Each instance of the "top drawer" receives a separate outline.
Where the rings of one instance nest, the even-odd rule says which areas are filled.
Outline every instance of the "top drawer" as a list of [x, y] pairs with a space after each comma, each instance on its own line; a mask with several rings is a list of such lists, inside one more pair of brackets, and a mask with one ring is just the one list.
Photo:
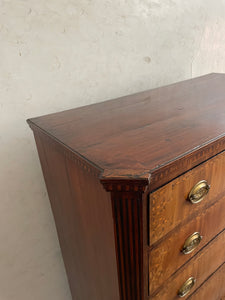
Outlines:
[[[202, 210], [209, 206], [216, 201], [225, 193], [225, 181], [224, 177], [225, 173], [225, 152], [221, 153], [172, 181], [161, 188], [150, 194], [149, 213], [149, 225], [150, 245], [152, 245], [169, 232], [187, 219], [191, 218]], [[194, 204], [189, 200], [189, 194], [195, 185], [202, 180], [206, 180], [210, 187], [209, 191], [202, 201]], [[197, 200], [202, 191], [203, 190], [194, 191]]]

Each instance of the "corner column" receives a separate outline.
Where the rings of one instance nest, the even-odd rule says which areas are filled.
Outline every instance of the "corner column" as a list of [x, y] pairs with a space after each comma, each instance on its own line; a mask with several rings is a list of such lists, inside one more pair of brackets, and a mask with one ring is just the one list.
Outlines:
[[144, 300], [143, 262], [143, 201], [142, 196], [148, 184], [148, 179], [136, 180], [109, 180], [102, 179], [101, 181], [106, 190], [111, 193], [112, 210], [113, 214], [116, 251], [117, 257], [118, 279], [119, 279], [120, 295], [121, 300]]

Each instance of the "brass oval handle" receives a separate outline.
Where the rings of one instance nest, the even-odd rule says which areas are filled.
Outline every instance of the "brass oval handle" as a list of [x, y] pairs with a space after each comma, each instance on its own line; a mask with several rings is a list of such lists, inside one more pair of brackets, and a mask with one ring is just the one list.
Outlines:
[[185, 297], [191, 290], [195, 284], [196, 280], [194, 277], [190, 277], [181, 287], [178, 292], [178, 296], [181, 297]]
[[206, 180], [201, 180], [203, 181], [198, 182], [192, 189], [189, 194], [189, 199], [193, 204], [201, 202], [206, 195], [208, 194], [210, 187]]
[[192, 235], [187, 238], [183, 246], [182, 251], [184, 254], [188, 254], [195, 250], [200, 243], [202, 239], [202, 237], [199, 232], [196, 232], [192, 234]]

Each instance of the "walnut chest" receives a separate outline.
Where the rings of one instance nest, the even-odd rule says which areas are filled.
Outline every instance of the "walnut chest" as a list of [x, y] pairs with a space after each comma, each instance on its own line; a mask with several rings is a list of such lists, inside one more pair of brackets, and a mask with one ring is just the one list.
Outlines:
[[78, 300], [173, 300], [181, 298], [218, 300], [225, 296], [225, 127], [225, 74], [211, 74], [204, 76], [113, 100], [27, 120], [33, 131], [54, 216], [60, 243], [73, 299]]

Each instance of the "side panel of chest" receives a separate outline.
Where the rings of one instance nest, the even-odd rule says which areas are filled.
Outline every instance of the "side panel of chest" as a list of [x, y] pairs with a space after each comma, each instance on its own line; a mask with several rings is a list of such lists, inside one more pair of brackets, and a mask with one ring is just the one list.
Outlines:
[[112, 300], [119, 299], [119, 292], [117, 274], [117, 266], [115, 250], [114, 230], [110, 194], [105, 191], [98, 178], [99, 172], [78, 158], [74, 159], [68, 150], [47, 136], [36, 130], [34, 133], [44, 176], [58, 233], [59, 239], [73, 299]]

